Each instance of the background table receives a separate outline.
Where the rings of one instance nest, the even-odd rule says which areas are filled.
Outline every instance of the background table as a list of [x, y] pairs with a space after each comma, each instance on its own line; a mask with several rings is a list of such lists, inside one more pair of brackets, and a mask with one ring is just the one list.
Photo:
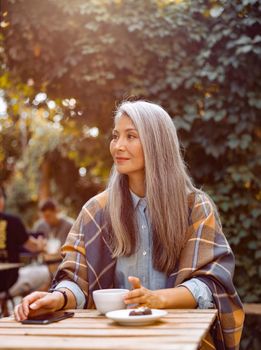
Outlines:
[[49, 254], [45, 253], [47, 254], [43, 254], [43, 263], [45, 263], [48, 267], [50, 273], [53, 279], [53, 276], [57, 270], [58, 267], [62, 260], [61, 253]]
[[16, 268], [22, 267], [25, 264], [21, 263], [7, 263], [9, 262], [5, 263], [1, 262], [0, 265], [0, 271], [10, 270]]
[[0, 349], [33, 349], [37, 350], [54, 349], [69, 349], [73, 350], [82, 349], [88, 349], [99, 350], [103, 349], [112, 350], [118, 349], [131, 350], [196, 350], [205, 335], [216, 318], [217, 310], [168, 310], [168, 315], [152, 325], [134, 327], [118, 325], [104, 316], [100, 316], [96, 310], [70, 310], [75, 312], [75, 317], [48, 325], [23, 325], [15, 321], [12, 317], [6, 318], [0, 320]]

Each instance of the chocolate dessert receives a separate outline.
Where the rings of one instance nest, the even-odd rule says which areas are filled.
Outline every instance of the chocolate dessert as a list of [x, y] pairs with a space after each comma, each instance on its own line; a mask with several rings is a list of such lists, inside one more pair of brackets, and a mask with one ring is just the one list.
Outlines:
[[136, 316], [151, 315], [152, 313], [151, 309], [147, 307], [141, 307], [139, 308], [138, 308], [134, 310], [132, 310], [129, 314], [129, 316]]

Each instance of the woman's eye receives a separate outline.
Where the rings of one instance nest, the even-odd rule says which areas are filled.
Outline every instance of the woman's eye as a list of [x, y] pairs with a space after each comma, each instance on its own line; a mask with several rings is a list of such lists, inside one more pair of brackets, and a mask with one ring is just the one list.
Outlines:
[[129, 134], [128, 137], [129, 139], [133, 139], [137, 137], [134, 135]]
[[112, 134], [112, 140], [116, 140], [118, 137], [118, 135], [114, 134]]

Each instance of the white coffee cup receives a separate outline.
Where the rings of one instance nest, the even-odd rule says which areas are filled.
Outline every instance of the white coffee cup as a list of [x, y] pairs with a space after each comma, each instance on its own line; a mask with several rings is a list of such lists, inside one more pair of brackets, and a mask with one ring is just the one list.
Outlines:
[[126, 307], [126, 303], [125, 305], [123, 298], [129, 291], [128, 289], [118, 289], [114, 288], [116, 289], [105, 289], [95, 290], [93, 293], [93, 298], [96, 308], [100, 313], [104, 314], [110, 311], [118, 310], [127, 308]]

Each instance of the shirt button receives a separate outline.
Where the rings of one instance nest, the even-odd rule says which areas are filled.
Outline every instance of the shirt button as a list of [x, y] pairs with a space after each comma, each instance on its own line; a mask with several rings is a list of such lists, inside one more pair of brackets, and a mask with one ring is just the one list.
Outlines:
[[145, 255], [146, 257], [147, 253], [144, 249], [143, 254], [144, 257]]
[[146, 227], [145, 225], [142, 225], [142, 226], [143, 231]]

